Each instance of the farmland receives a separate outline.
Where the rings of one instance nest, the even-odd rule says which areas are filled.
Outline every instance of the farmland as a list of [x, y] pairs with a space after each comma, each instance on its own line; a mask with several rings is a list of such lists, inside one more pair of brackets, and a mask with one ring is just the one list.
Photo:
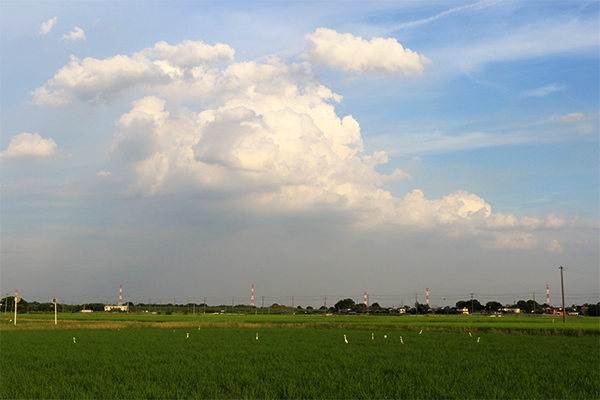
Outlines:
[[597, 318], [571, 318], [566, 325], [547, 317], [405, 317], [323, 316], [185, 315], [159, 316], [98, 313], [93, 315], [66, 314], [54, 325], [53, 315], [22, 315], [16, 327], [2, 317], [1, 350], [1, 398], [386, 398], [598, 398], [599, 389], [598, 358], [599, 327]]

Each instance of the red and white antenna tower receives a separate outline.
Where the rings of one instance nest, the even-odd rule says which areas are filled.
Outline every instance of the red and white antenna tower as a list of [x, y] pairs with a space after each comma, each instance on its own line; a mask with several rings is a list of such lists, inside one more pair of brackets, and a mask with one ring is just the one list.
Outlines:
[[547, 305], [550, 305], [550, 301], [549, 290], [549, 285], [547, 285]]
[[119, 303], [117, 304], [120, 306], [122, 306], [122, 285], [120, 285]]
[[365, 290], [364, 295], [364, 303], [366, 307], [367, 305], [367, 293]]
[[252, 283], [251, 299], [251, 307], [254, 307], [255, 303], [254, 302], [254, 286]]
[[426, 288], [426, 303], [428, 307], [429, 305], [429, 290], [430, 289]]

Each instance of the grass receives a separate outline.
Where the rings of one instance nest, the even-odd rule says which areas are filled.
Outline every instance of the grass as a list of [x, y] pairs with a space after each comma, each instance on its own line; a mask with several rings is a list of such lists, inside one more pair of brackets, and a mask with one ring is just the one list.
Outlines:
[[21, 315], [17, 327], [2, 319], [0, 339], [0, 398], [65, 399], [296, 398], [347, 398], [599, 399], [599, 353], [598, 318], [569, 319], [570, 332], [552, 325], [551, 319], [520, 317], [496, 319], [481, 317], [384, 317], [250, 316], [149, 316], [99, 314], [73, 320], [62, 319], [55, 328], [53, 318]]
[[562, 317], [546, 316], [514, 315], [500, 317], [480, 316], [445, 316], [441, 315], [413, 316], [351, 316], [337, 315], [333, 316], [313, 315], [235, 315], [228, 314], [184, 315], [180, 314], [168, 315], [101, 313], [86, 314], [76, 313], [59, 314], [59, 324], [54, 326], [54, 314], [27, 314], [18, 316], [18, 323], [16, 327], [8, 322], [10, 315], [1, 316], [2, 329], [97, 329], [163, 327], [195, 327], [252, 328], [256, 327], [310, 329], [359, 329], [374, 330], [391, 329], [408, 331], [415, 330], [457, 332], [504, 333], [550, 335], [591, 336], [600, 337], [600, 319], [593, 317], [569, 317], [566, 324], [562, 322]]

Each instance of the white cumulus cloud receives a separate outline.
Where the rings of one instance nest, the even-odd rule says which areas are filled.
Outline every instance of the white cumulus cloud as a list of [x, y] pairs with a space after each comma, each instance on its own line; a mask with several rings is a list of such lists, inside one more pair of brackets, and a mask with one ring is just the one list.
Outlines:
[[553, 253], [560, 254], [564, 252], [563, 248], [559, 242], [555, 239], [554, 239], [547, 245], [546, 249], [548, 252]]
[[149, 53], [154, 55], [156, 58], [167, 61], [174, 67], [187, 68], [192, 68], [202, 64], [217, 64], [227, 61], [233, 61], [235, 52], [232, 48], [226, 45], [219, 43], [213, 46], [204, 43], [200, 40], [197, 41], [185, 40], [177, 45], [173, 46], [163, 41], [156, 43]]
[[175, 46], [171, 46], [164, 42], [157, 43], [153, 48], [145, 49], [130, 56], [124, 55], [117, 55], [104, 59], [86, 58], [81, 60], [72, 55], [70, 62], [59, 70], [45, 85], [31, 92], [34, 104], [59, 106], [77, 100], [99, 103], [111, 102], [127, 91], [142, 86], [157, 88], [180, 97], [185, 96], [185, 92], [192, 93], [186, 97], [196, 97], [199, 91], [210, 91], [217, 73], [213, 66], [224, 61], [232, 61], [234, 52], [229, 46], [221, 44], [210, 46], [200, 40], [196, 42], [187, 41]]
[[327, 28], [318, 28], [315, 33], [306, 35], [306, 40], [310, 48], [310, 56], [312, 60], [346, 71], [359, 73], [388, 74], [396, 74], [401, 73], [405, 74], [420, 73], [424, 71], [424, 65], [433, 63], [427, 57], [405, 48], [393, 38], [387, 38], [376, 37], [369, 41], [365, 40], [361, 37], [356, 37], [348, 33], [343, 34]]
[[32, 133], [24, 132], [18, 135], [17, 135], [12, 138], [7, 148], [1, 153], [3, 157], [8, 157], [12, 158], [21, 157], [41, 157], [50, 156], [56, 154], [57, 145], [52, 138], [44, 139], [36, 132]]
[[[479, 196], [459, 189], [440, 199], [429, 199], [417, 188], [400, 198], [379, 187], [387, 181], [412, 178], [408, 172], [397, 169], [389, 175], [378, 174], [375, 167], [389, 162], [388, 154], [384, 150], [365, 155], [359, 122], [352, 115], [338, 116], [334, 105], [342, 98], [320, 83], [307, 62], [289, 64], [274, 57], [264, 62], [233, 62], [234, 50], [225, 45], [209, 46], [200, 41], [186, 41], [174, 47], [163, 42], [130, 56], [118, 55], [101, 60], [89, 58], [81, 60], [74, 57], [46, 85], [33, 92], [38, 103], [58, 104], [78, 100], [88, 102], [113, 100], [130, 87], [144, 86], [151, 93], [133, 102], [130, 110], [118, 119], [111, 147], [113, 162], [130, 170], [134, 178], [128, 182], [125, 193], [153, 196], [184, 192], [215, 193], [222, 204], [244, 211], [275, 213], [321, 210], [340, 212], [352, 217], [356, 229], [402, 229], [418, 230], [437, 229], [449, 235], [467, 235], [478, 238], [481, 246], [486, 248], [533, 249], [539, 244], [531, 232], [537, 229], [560, 229], [567, 224], [563, 216], [551, 214], [547, 218], [515, 216], [492, 212], [491, 206]], [[110, 178], [109, 172], [100, 172], [99, 177]], [[224, 68], [216, 65], [225, 62], [229, 63]], [[352, 45], [357, 38], [347, 37]]]
[[65, 34], [61, 37], [65, 40], [86, 40], [85, 32], [80, 28], [76, 26], [73, 31], [71, 31], [67, 34]]
[[40, 24], [39, 29], [39, 34], [41, 35], [45, 35], [49, 33], [57, 21], [57, 17], [53, 17], [47, 21]]

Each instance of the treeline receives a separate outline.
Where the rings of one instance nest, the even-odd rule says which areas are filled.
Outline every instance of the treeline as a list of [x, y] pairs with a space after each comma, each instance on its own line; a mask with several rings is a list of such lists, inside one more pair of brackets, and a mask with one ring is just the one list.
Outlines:
[[[533, 300], [521, 300], [511, 305], [503, 305], [495, 300], [482, 304], [476, 299], [459, 300], [453, 308], [449, 306], [433, 308], [426, 304], [417, 303], [413, 306], [406, 305], [394, 308], [381, 306], [376, 302], [368, 306], [363, 303], [356, 303], [352, 298], [346, 298], [329, 307], [322, 306], [317, 309], [309, 306], [304, 309], [300, 306], [293, 307], [274, 303], [264, 308], [258, 308], [243, 304], [210, 306], [203, 303], [198, 304], [194, 303], [181, 304], [165, 303], [139, 303], [125, 302], [131, 312], [153, 312], [163, 314], [180, 313], [184, 314], [193, 313], [245, 312], [249, 313], [258, 311], [273, 313], [299, 312], [308, 313], [362, 313], [395, 314], [399, 313], [410, 314], [461, 314], [463, 309], [467, 309], [469, 313], [492, 313], [510, 310], [518, 309], [523, 313], [545, 313], [548, 307], [545, 303], [539, 303]], [[31, 302], [21, 299], [17, 306], [17, 313], [54, 312], [54, 304], [50, 302], [46, 303]], [[92, 303], [80, 305], [72, 305], [58, 303], [57, 312], [79, 312], [85, 310], [96, 312], [104, 311], [105, 304], [99, 303]], [[600, 302], [595, 304], [572, 305], [572, 307], [567, 307], [567, 312], [576, 312], [580, 315], [600, 316]], [[0, 312], [14, 312], [14, 296], [9, 296], [1, 299]]]

